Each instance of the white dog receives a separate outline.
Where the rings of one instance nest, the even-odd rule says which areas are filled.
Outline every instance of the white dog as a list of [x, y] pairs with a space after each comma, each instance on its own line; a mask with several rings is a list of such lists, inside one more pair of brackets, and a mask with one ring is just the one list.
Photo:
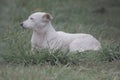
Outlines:
[[78, 33], [80, 34], [73, 34], [67, 33], [60, 31], [56, 31], [53, 27], [51, 23], [52, 17], [49, 13], [41, 12], [37, 12], [35, 13], [34, 13], [28, 17], [28, 19], [21, 23], [21, 26], [24, 28], [32, 29], [33, 31], [33, 32], [31, 40], [32, 50], [38, 50], [45, 49], [54, 50], [58, 49], [64, 52], [67, 51], [71, 52], [74, 51], [78, 51], [80, 52], [88, 50], [98, 50], [102, 47], [101, 46], [98, 40], [95, 39], [92, 35], [88, 34]]

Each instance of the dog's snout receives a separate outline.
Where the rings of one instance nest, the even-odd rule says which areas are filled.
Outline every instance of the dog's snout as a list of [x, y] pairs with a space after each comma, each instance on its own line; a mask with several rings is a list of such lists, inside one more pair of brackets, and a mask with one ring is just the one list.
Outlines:
[[23, 27], [23, 23], [19, 23], [21, 24], [19, 25]]

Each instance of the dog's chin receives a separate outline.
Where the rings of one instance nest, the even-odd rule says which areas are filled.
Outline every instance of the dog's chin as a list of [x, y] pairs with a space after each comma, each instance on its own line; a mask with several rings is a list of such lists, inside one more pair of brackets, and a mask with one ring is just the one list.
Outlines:
[[26, 27], [22, 26], [20, 26], [24, 29], [28, 29]]
[[31, 29], [33, 27], [27, 26], [20, 26], [24, 29]]
[[23, 29], [31, 29], [29, 27], [21, 26]]

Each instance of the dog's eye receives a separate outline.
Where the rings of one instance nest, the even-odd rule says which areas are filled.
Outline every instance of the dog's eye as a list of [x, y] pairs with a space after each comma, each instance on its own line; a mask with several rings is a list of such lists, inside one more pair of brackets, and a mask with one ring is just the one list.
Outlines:
[[31, 17], [30, 20], [31, 20], [35, 19]]

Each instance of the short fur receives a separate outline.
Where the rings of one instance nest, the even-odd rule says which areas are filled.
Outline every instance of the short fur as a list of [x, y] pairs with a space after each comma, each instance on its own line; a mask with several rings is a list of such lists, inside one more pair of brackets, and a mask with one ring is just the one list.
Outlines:
[[73, 51], [78, 51], [80, 52], [88, 50], [99, 50], [101, 47], [101, 45], [99, 41], [91, 35], [89, 34], [78, 33], [76, 34], [66, 33], [62, 31], [56, 31], [53, 27], [51, 23], [52, 17], [49, 13], [41, 12], [37, 12], [35, 13], [34, 13], [28, 17], [28, 19], [24, 21], [21, 25], [22, 27], [32, 29], [33, 31], [32, 37], [31, 40], [32, 50], [38, 50], [38, 51], [42, 49], [45, 49], [54, 50], [58, 49], [64, 52], [68, 51], [72, 52]]

